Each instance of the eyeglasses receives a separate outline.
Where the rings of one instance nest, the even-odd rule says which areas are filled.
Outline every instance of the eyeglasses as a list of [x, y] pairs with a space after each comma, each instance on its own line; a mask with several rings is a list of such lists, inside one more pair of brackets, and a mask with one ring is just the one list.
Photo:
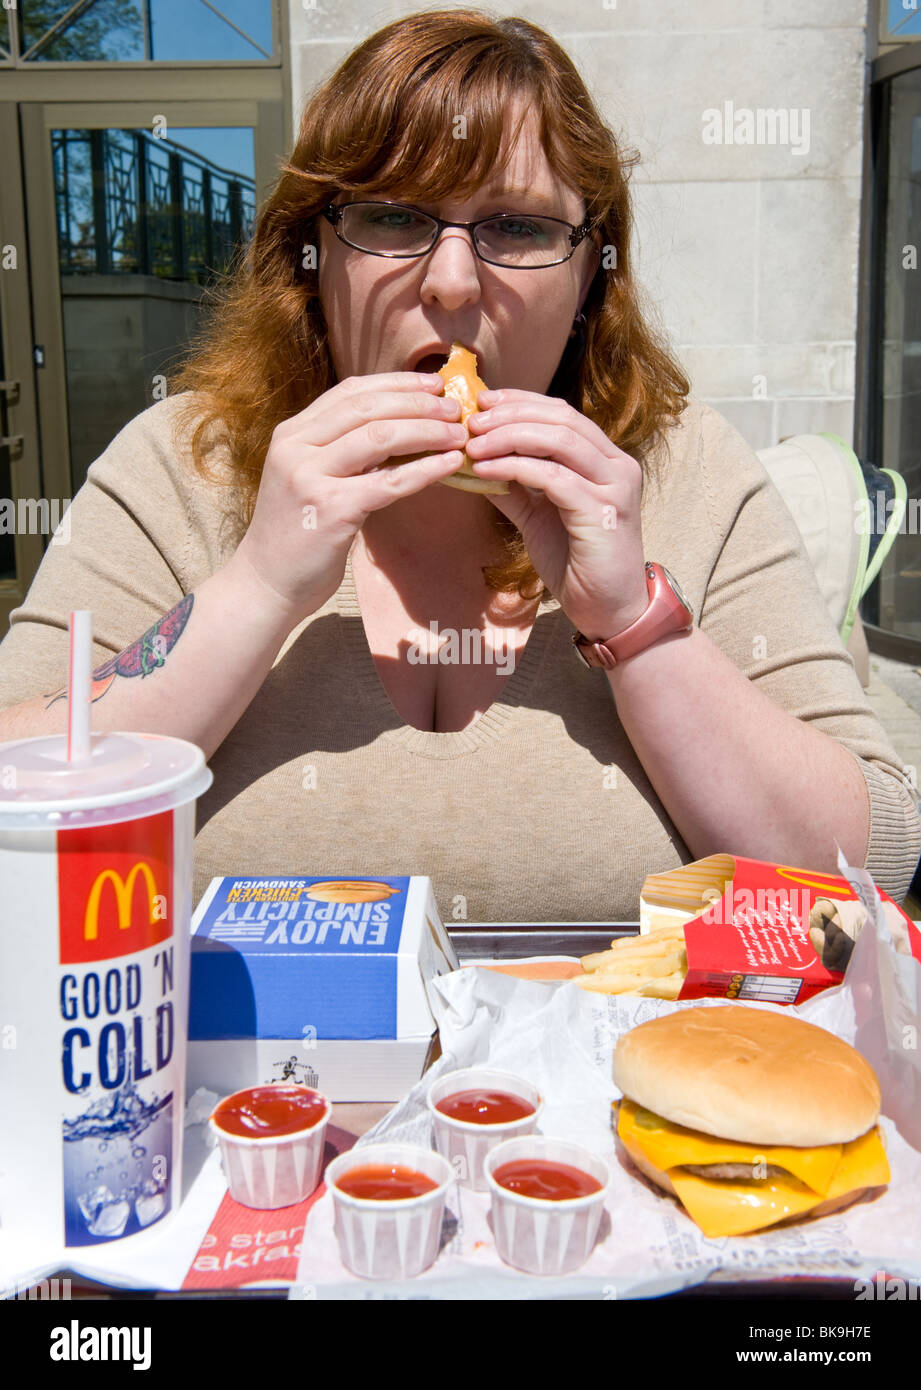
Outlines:
[[579, 227], [552, 217], [523, 214], [504, 214], [469, 222], [451, 222], [428, 215], [411, 206], [384, 202], [356, 202], [343, 205], [330, 204], [321, 210], [342, 242], [365, 253], [395, 258], [411, 258], [423, 255], [431, 251], [445, 227], [458, 227], [470, 232], [476, 254], [484, 262], [506, 268], [544, 268], [567, 261], [592, 228], [588, 218]]

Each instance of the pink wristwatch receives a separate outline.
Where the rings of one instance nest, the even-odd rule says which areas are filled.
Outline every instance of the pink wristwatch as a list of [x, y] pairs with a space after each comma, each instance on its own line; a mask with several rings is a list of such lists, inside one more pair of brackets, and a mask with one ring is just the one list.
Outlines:
[[576, 651], [587, 667], [610, 669], [668, 635], [689, 632], [693, 625], [694, 617], [690, 603], [676, 580], [665, 567], [653, 562], [646, 562], [645, 566], [649, 605], [639, 618], [620, 633], [603, 641], [593, 641], [576, 631], [572, 639]]

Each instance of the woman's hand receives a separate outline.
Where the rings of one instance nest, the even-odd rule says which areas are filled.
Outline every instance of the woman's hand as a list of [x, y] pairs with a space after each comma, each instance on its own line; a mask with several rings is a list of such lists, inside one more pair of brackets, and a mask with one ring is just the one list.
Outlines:
[[609, 441], [602, 430], [563, 400], [523, 390], [506, 389], [479, 393], [480, 412], [467, 420], [470, 437], [466, 452], [474, 462], [477, 477], [508, 480], [512, 485], [508, 495], [489, 495], [491, 502], [518, 527], [535, 568], [574, 625], [591, 640], [605, 640], [632, 624], [648, 607], [641, 522], [642, 470], [636, 461]]
[[[462, 463], [467, 431], [459, 422], [460, 404], [444, 396], [441, 376], [404, 372], [348, 378], [324, 393], [307, 408], [275, 427], [266, 457], [252, 521], [231, 563], [245, 564], [280, 602], [282, 614], [292, 627], [327, 601], [341, 583], [349, 547], [370, 513], [454, 473]], [[387, 460], [422, 452], [425, 456], [391, 466]]]

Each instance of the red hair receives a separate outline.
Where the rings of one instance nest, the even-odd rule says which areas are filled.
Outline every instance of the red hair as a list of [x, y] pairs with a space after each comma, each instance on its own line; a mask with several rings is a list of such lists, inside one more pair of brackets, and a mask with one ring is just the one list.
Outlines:
[[[194, 460], [207, 476], [207, 451], [218, 441], [228, 445], [239, 490], [241, 524], [249, 525], [272, 432], [278, 423], [303, 409], [335, 383], [315, 268], [303, 268], [305, 244], [319, 245], [316, 215], [339, 192], [437, 202], [450, 195], [469, 196], [494, 173], [509, 134], [516, 137], [524, 118], [536, 117], [542, 147], [554, 172], [581, 195], [603, 256], [582, 308], [586, 321], [584, 351], [567, 347], [547, 394], [563, 396], [650, 471], [652, 450], [685, 406], [689, 385], [680, 367], [644, 320], [632, 271], [629, 175], [638, 155], [622, 149], [598, 113], [571, 59], [547, 33], [522, 18], [493, 19], [477, 10], [420, 12], [386, 26], [360, 44], [306, 103], [295, 148], [259, 214], [253, 239], [218, 296], [208, 327], [173, 385], [192, 392], [187, 407]], [[506, 561], [483, 571], [490, 588], [547, 597], [517, 530], [497, 509], [491, 509], [506, 548]], [[457, 111], [467, 117], [468, 139], [444, 138]], [[510, 106], [519, 99], [522, 107], [517, 129], [509, 132]]]

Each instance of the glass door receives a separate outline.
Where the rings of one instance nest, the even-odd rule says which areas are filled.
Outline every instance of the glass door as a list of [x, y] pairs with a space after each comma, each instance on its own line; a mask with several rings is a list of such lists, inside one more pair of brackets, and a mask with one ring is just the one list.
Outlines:
[[202, 297], [208, 282], [226, 269], [236, 249], [250, 239], [255, 211], [253, 130], [244, 128], [170, 130], [168, 137], [142, 129], [57, 129], [50, 132], [54, 178], [57, 245], [72, 488], [81, 486], [87, 470], [125, 423], [168, 392], [170, 372], [197, 330]]
[[44, 275], [32, 278], [36, 327], [46, 344], [46, 370], [38, 398], [43, 440], [58, 465], [57, 485], [75, 492], [85, 479], [87, 468], [129, 420], [169, 393], [170, 376], [198, 328], [205, 290], [250, 236], [261, 189], [257, 181], [255, 134], [259, 103], [220, 104], [171, 103], [153, 118], [128, 106], [24, 107], [23, 127], [30, 218], [35, 207]]
[[60, 521], [70, 493], [47, 497], [43, 486], [35, 388], [34, 346], [30, 300], [30, 264], [27, 240], [23, 177], [15, 106], [0, 104], [0, 351], [0, 635], [5, 632], [10, 612], [21, 603], [51, 533]]
[[907, 493], [906, 513], [878, 580], [864, 604], [865, 616], [898, 645], [886, 648], [893, 655], [921, 658], [921, 55], [914, 52], [904, 58], [905, 69], [878, 83], [877, 182], [875, 201], [875, 275], [870, 316], [873, 326], [867, 408], [869, 458], [873, 463], [902, 475]]

